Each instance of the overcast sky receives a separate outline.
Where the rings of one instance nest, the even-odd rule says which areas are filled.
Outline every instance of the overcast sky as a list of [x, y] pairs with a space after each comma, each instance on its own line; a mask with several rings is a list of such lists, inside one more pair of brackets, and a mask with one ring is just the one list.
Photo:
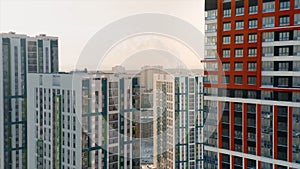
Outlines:
[[64, 71], [68, 71], [73, 69], [81, 52], [91, 37], [102, 28], [112, 22], [124, 17], [141, 13], [159, 13], [168, 14], [183, 19], [196, 27], [203, 32], [204, 26], [203, 20], [204, 12], [204, 0], [50, 0], [0, 0], [0, 32], [6, 32], [13, 31], [17, 33], [26, 34], [33, 36], [42, 33], [53, 36], [59, 37], [59, 42], [60, 68]]

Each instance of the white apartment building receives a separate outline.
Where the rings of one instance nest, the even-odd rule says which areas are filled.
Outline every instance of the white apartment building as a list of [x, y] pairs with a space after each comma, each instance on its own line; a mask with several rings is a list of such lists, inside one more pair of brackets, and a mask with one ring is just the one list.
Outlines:
[[30, 74], [28, 80], [28, 100], [32, 100], [28, 105], [28, 152], [31, 156], [28, 159], [28, 168], [60, 168], [64, 169], [87, 168], [139, 168], [139, 151], [140, 144], [137, 129], [139, 116], [135, 114], [132, 104], [133, 94], [132, 79], [127, 77], [117, 77], [111, 74], [70, 73], [72, 74]]
[[26, 35], [16, 34], [12, 32], [9, 33], [1, 33], [0, 36], [0, 169], [21, 168], [26, 168], [27, 150], [27, 110], [26, 105], [28, 101], [26, 93], [27, 87], [27, 77], [28, 73], [37, 73], [35, 72], [45, 73], [58, 72], [58, 38], [44, 35], [39, 35], [35, 37], [30, 37]]
[[162, 74], [155, 74], [153, 79], [154, 93], [153, 100], [154, 98], [154, 123], [153, 127], [154, 133], [154, 168], [161, 168], [172, 169], [175, 168], [202, 168], [203, 164], [203, 140], [202, 136], [203, 120], [203, 98], [202, 77], [186, 75], [177, 75], [173, 76], [169, 74], [160, 73]]

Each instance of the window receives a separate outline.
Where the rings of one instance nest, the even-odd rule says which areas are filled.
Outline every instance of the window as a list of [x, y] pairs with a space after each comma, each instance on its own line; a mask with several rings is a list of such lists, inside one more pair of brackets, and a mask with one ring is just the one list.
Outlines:
[[206, 45], [216, 45], [217, 40], [215, 36], [209, 36], [207, 37], [206, 38], [206, 42], [205, 40]]
[[248, 85], [256, 85], [256, 76], [248, 76]]
[[274, 47], [263, 47], [262, 50], [262, 51], [263, 54], [261, 55], [266, 56], [274, 56]]
[[217, 26], [215, 23], [210, 23], [212, 24], [206, 24], [205, 27], [205, 31], [209, 33], [210, 32], [216, 32]]
[[275, 10], [275, 2], [273, 1], [271, 2], [267, 2], [263, 3], [263, 11], [264, 13], [269, 12], [274, 12]]
[[280, 26], [286, 26], [290, 24], [290, 17], [288, 16], [282, 16], [279, 18], [280, 22]]
[[213, 49], [210, 50], [205, 50], [205, 59], [215, 59], [216, 57], [215, 53], [217, 52]]
[[274, 69], [274, 62], [270, 61], [265, 61], [263, 62], [262, 63], [262, 71], [273, 71]]
[[257, 34], [249, 34], [248, 37], [248, 42], [251, 43], [256, 43], [257, 41]]
[[287, 62], [280, 62], [278, 65], [278, 71], [289, 71], [289, 63]]
[[230, 30], [231, 28], [231, 23], [229, 22], [225, 22], [227, 23], [223, 23], [223, 30], [226, 31]]
[[249, 24], [248, 22], [249, 28], [257, 28], [258, 23], [257, 19], [253, 19], [249, 20]]
[[258, 6], [249, 6], [249, 14], [256, 14], [258, 11]]
[[235, 38], [235, 42], [236, 44], [240, 44], [244, 42], [244, 36], [242, 35], [236, 35]]
[[222, 83], [225, 84], [229, 84], [230, 82], [230, 76], [228, 75], [223, 75], [222, 78]]
[[217, 63], [215, 62], [206, 62], [205, 65], [205, 70], [210, 71], [217, 71]]
[[263, 42], [270, 42], [274, 41], [274, 32], [267, 32], [263, 33]]
[[235, 76], [234, 77], [234, 83], [237, 84], [242, 84], [242, 76], [238, 75], [237, 75]]
[[235, 49], [235, 57], [243, 57], [243, 49]]
[[282, 78], [278, 78], [278, 87], [287, 87], [289, 84], [289, 78], [285, 77], [280, 77]]
[[257, 66], [256, 62], [248, 62], [248, 71], [256, 71], [256, 66]]
[[293, 54], [294, 52], [294, 56], [300, 56], [300, 46], [298, 45], [293, 47], [294, 51]]
[[228, 62], [224, 62], [226, 63], [222, 63], [223, 72], [224, 71], [229, 71], [230, 69], [230, 63]]
[[222, 52], [223, 56], [222, 54], [223, 58], [229, 58], [230, 56], [230, 49], [223, 49]]
[[218, 76], [216, 75], [207, 75], [204, 79], [204, 83], [215, 84], [219, 83], [218, 82]]
[[244, 15], [244, 7], [239, 7], [241, 8], [236, 8], [236, 14], [237, 16], [242, 15]]
[[265, 86], [273, 86], [273, 77], [267, 76], [263, 76], [262, 79], [262, 85]]
[[293, 64], [293, 71], [300, 71], [300, 61], [294, 61]]
[[207, 11], [206, 14], [206, 19], [208, 20], [212, 19], [216, 19], [217, 15], [217, 10], [209, 10], [211, 11]]
[[236, 23], [235, 27], [236, 25], [235, 29], [238, 30], [244, 29], [244, 21], [236, 21]]
[[257, 55], [257, 48], [249, 48], [248, 51], [248, 57], [256, 57]]
[[290, 0], [284, 0], [286, 1], [281, 1], [280, 4], [280, 10], [289, 10], [290, 8]]
[[294, 14], [294, 25], [300, 25], [300, 14]]
[[275, 19], [273, 16], [271, 17], [264, 17], [263, 20], [263, 28], [267, 28], [274, 27]]
[[231, 40], [230, 36], [223, 36], [223, 44], [230, 44], [230, 40]]
[[300, 7], [300, 0], [296, 0], [294, 1], [295, 7], [295, 9], [299, 9]]
[[300, 40], [300, 30], [295, 30], [294, 33], [294, 40]]
[[235, 71], [242, 71], [243, 69], [243, 63], [241, 62], [235, 62]]
[[224, 17], [230, 17], [231, 15], [231, 9], [227, 9], [223, 11]]
[[290, 33], [288, 32], [280, 32], [279, 35], [279, 40], [282, 41], [288, 41], [289, 39], [289, 37]]
[[279, 50], [279, 56], [289, 56], [289, 47], [280, 47]]

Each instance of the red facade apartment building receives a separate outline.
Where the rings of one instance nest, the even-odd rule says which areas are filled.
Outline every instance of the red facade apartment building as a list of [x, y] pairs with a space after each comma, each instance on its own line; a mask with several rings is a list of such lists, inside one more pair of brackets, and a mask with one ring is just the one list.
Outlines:
[[206, 32], [205, 56], [203, 62], [205, 66], [205, 117], [204, 134], [205, 138], [204, 159], [204, 168], [255, 168], [262, 169], [300, 168], [300, 0], [206, 0], [205, 4], [206, 16], [205, 20]]

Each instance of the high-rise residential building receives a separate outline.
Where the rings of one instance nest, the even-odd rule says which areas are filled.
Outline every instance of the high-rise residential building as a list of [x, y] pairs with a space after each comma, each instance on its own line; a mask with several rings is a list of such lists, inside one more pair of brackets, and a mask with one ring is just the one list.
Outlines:
[[171, 169], [176, 168], [203, 168], [203, 131], [202, 133], [203, 125], [203, 99], [202, 77], [187, 75], [172, 75], [165, 73], [161, 73], [159, 74], [155, 74], [153, 78], [154, 104], [153, 108], [154, 114], [154, 122], [153, 126], [154, 134], [154, 167], [159, 168]]
[[0, 169], [21, 168], [26, 168], [27, 150], [27, 97], [26, 93], [27, 89], [27, 79], [28, 73], [35, 73], [37, 72], [46, 73], [58, 72], [58, 39], [55, 37], [50, 37], [45, 35], [41, 35], [34, 37], [30, 37], [25, 35], [17, 34], [11, 32], [9, 33], [4, 33], [0, 34]]
[[139, 114], [135, 112], [134, 102], [135, 80], [125, 75], [87, 73], [86, 72], [78, 73], [77, 72], [65, 74], [30, 74], [28, 80], [28, 99], [32, 100], [28, 107], [28, 134], [28, 154], [32, 155], [28, 159], [28, 167], [31, 168], [100, 168], [127, 168], [140, 169], [140, 142], [138, 129], [139, 118]]
[[259, 168], [267, 169], [300, 168], [300, 83], [300, 0], [295, 0], [206, 0], [205, 5], [206, 42], [204, 64], [205, 62], [205, 75], [204, 86], [206, 95], [204, 101], [205, 105], [204, 136], [205, 134], [204, 168]]

